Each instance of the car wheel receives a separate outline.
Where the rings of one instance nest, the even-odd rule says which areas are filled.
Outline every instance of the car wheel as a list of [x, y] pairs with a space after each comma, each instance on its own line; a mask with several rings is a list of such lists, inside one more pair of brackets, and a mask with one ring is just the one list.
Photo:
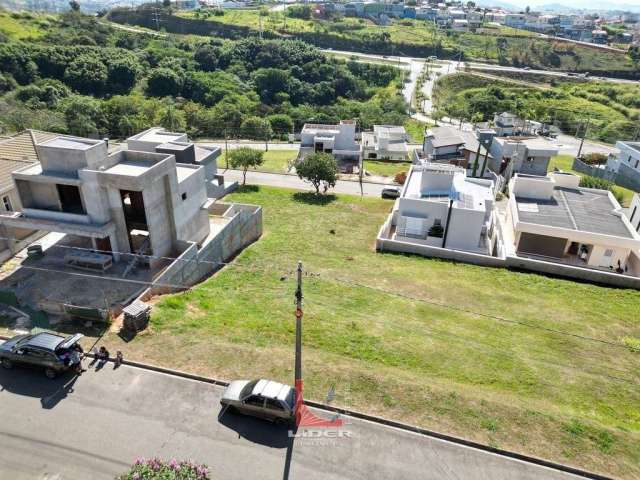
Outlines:
[[3, 368], [7, 369], [11, 369], [13, 367], [13, 363], [9, 359], [3, 358], [1, 362]]
[[57, 372], [55, 370], [51, 368], [47, 368], [46, 370], [45, 368], [45, 374], [48, 378], [53, 379], [57, 376]]

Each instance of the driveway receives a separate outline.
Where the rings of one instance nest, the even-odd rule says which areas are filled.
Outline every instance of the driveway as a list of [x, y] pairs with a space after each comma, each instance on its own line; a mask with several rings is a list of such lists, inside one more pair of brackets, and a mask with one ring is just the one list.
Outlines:
[[[189, 459], [209, 465], [214, 478], [228, 480], [247, 478], [325, 480], [350, 479], [491, 479], [496, 480], [570, 479], [579, 477], [452, 443], [364, 421], [347, 418], [341, 438], [289, 438], [287, 429], [256, 420], [227, 413], [219, 417], [221, 388], [208, 384], [125, 366], [115, 370], [110, 363], [98, 372], [90, 370], [75, 380], [69, 377], [50, 381], [39, 371], [0, 369], [0, 403], [2, 410], [0, 429], [0, 477], [15, 480], [30, 479], [112, 479], [127, 468], [138, 456]], [[328, 419], [327, 412], [314, 412]]]
[[[247, 184], [260, 185], [279, 187], [308, 191], [312, 191], [313, 188], [311, 184], [302, 180], [298, 176], [292, 175], [262, 172], [247, 171]], [[335, 187], [329, 190], [329, 193], [339, 193], [357, 195], [361, 194], [360, 184], [356, 181], [352, 181], [338, 180]], [[363, 182], [362, 187], [364, 195], [380, 197], [382, 189], [389, 185]], [[242, 184], [242, 172], [238, 170], [230, 170], [220, 170], [224, 175], [226, 181], [237, 181]]]

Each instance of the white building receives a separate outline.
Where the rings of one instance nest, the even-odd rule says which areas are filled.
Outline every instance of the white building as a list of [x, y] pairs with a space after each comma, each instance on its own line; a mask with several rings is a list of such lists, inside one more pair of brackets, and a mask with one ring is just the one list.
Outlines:
[[391, 229], [391, 239], [396, 241], [464, 251], [481, 254], [492, 255], [495, 244], [494, 184], [491, 180], [467, 178], [464, 169], [450, 165], [424, 162], [411, 168], [400, 198], [397, 199], [390, 217]]
[[498, 113], [494, 114], [493, 127], [496, 131], [496, 135], [500, 137], [505, 136], [509, 136], [513, 135], [522, 128], [522, 121], [516, 115], [509, 112], [503, 112], [499, 114]]
[[[488, 152], [484, 147], [480, 148], [480, 142], [475, 132], [471, 132], [448, 126], [442, 126], [428, 129], [425, 134], [422, 151], [424, 155], [424, 159], [433, 162], [453, 164], [465, 168], [471, 168], [475, 162], [479, 149], [480, 151], [480, 161], [484, 161], [484, 157]], [[487, 157], [487, 161], [492, 158], [490, 154]], [[490, 132], [495, 135], [493, 131], [483, 130]]]
[[525, 14], [511, 13], [507, 13], [504, 18], [504, 25], [509, 27], [516, 28], [523, 28], [526, 23], [527, 17]]
[[607, 163], [607, 169], [617, 172], [620, 170], [621, 164], [640, 173], [640, 142], [632, 142], [618, 141], [615, 146], [619, 150], [619, 154], [610, 156]]
[[469, 22], [465, 19], [454, 19], [452, 25], [452, 29], [455, 31], [467, 31], [469, 27]]
[[483, 12], [479, 11], [472, 10], [467, 12], [466, 17], [467, 22], [468, 20], [468, 26], [472, 28], [478, 28], [482, 25], [484, 18]]
[[335, 125], [323, 124], [305, 124], [301, 132], [301, 148], [311, 148], [316, 152], [321, 152], [330, 153], [337, 157], [340, 156], [359, 156], [359, 147], [356, 141], [355, 136], [356, 122], [352, 120], [342, 120], [339, 124]]
[[540, 137], [498, 137], [493, 139], [490, 149], [491, 156], [490, 169], [497, 174], [503, 174], [507, 180], [511, 177], [513, 173], [521, 173], [535, 175], [546, 175], [551, 158], [557, 155], [559, 151], [558, 147], [551, 143], [547, 139]]
[[373, 132], [363, 132], [361, 141], [363, 156], [364, 159], [379, 159], [399, 161], [407, 160], [408, 156], [407, 135], [405, 128], [401, 126], [383, 125], [374, 125]]
[[640, 274], [640, 263], [637, 253], [640, 249], [640, 235], [635, 231], [610, 191], [578, 187], [580, 177], [572, 174], [555, 172], [543, 177], [516, 174], [509, 184], [509, 209], [513, 230], [513, 249], [517, 255], [547, 261], [634, 275]]
[[636, 231], [636, 232], [640, 232], [640, 194], [636, 193], [633, 197], [631, 202], [629, 208], [625, 209], [625, 214], [629, 220], [632, 226]]

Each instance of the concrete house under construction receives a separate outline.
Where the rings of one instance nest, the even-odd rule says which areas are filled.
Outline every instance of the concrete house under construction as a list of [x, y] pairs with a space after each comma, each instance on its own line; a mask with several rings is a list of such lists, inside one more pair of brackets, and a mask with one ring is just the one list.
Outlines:
[[[58, 281], [45, 280], [44, 271], [50, 269], [73, 276], [73, 270], [90, 270], [90, 274], [112, 282], [98, 282], [105, 298], [99, 306], [106, 304], [122, 307], [148, 285], [153, 291], [158, 284], [187, 287], [214, 270], [218, 262], [225, 261], [261, 235], [261, 209], [253, 206], [221, 203], [211, 198], [212, 182], [216, 184], [215, 159], [211, 150], [203, 149], [180, 138], [166, 141], [160, 128], [129, 139], [129, 148], [108, 152], [108, 141], [58, 135], [35, 146], [39, 162], [12, 173], [19, 202], [14, 211], [0, 214], [0, 223], [6, 227], [55, 232], [58, 236], [52, 248], [45, 247], [42, 260], [27, 259], [22, 266], [38, 271], [29, 275], [30, 288], [22, 290], [23, 300], [33, 308], [59, 313], [51, 304], [65, 302], [86, 306], [96, 303], [89, 293], [83, 297], [80, 291], [88, 289], [86, 279], [72, 284], [66, 275], [58, 275]], [[3, 287], [22, 287], [25, 283], [19, 275], [12, 281], [5, 281]], [[46, 291], [56, 288], [55, 300]], [[37, 276], [43, 277], [42, 285], [34, 283]], [[114, 281], [129, 278], [129, 284]]]

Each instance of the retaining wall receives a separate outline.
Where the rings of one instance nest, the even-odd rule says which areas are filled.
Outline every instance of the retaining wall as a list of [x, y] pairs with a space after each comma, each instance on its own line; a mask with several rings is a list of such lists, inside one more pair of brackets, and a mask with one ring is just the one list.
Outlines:
[[[592, 269], [516, 256], [496, 257], [468, 252], [424, 245], [390, 239], [391, 219], [391, 214], [380, 229], [376, 241], [376, 250], [380, 252], [388, 251], [393, 252], [415, 254], [427, 257], [438, 258], [489, 267], [522, 269], [540, 273], [580, 280], [610, 286], [640, 290], [640, 278], [601, 270]], [[504, 255], [505, 248], [502, 242], [502, 225], [498, 221], [498, 255]], [[636, 253], [632, 253], [632, 266], [635, 270], [636, 265], [640, 265], [640, 258]]]
[[598, 270], [579, 267], [534, 259], [515, 256], [507, 256], [506, 261], [506, 266], [513, 268], [529, 270], [535, 272], [548, 274], [586, 281], [588, 282], [625, 288], [640, 289], [640, 278], [636, 277]]
[[145, 291], [141, 297], [143, 300], [155, 295], [177, 291], [195, 284], [221, 267], [223, 263], [231, 259], [244, 248], [258, 239], [262, 233], [262, 211], [261, 207], [251, 205], [214, 203], [209, 211], [216, 213], [222, 213], [222, 217], [229, 219], [228, 223], [213, 237], [199, 248], [194, 242], [184, 242], [184, 251], [153, 281], [156, 285]]

